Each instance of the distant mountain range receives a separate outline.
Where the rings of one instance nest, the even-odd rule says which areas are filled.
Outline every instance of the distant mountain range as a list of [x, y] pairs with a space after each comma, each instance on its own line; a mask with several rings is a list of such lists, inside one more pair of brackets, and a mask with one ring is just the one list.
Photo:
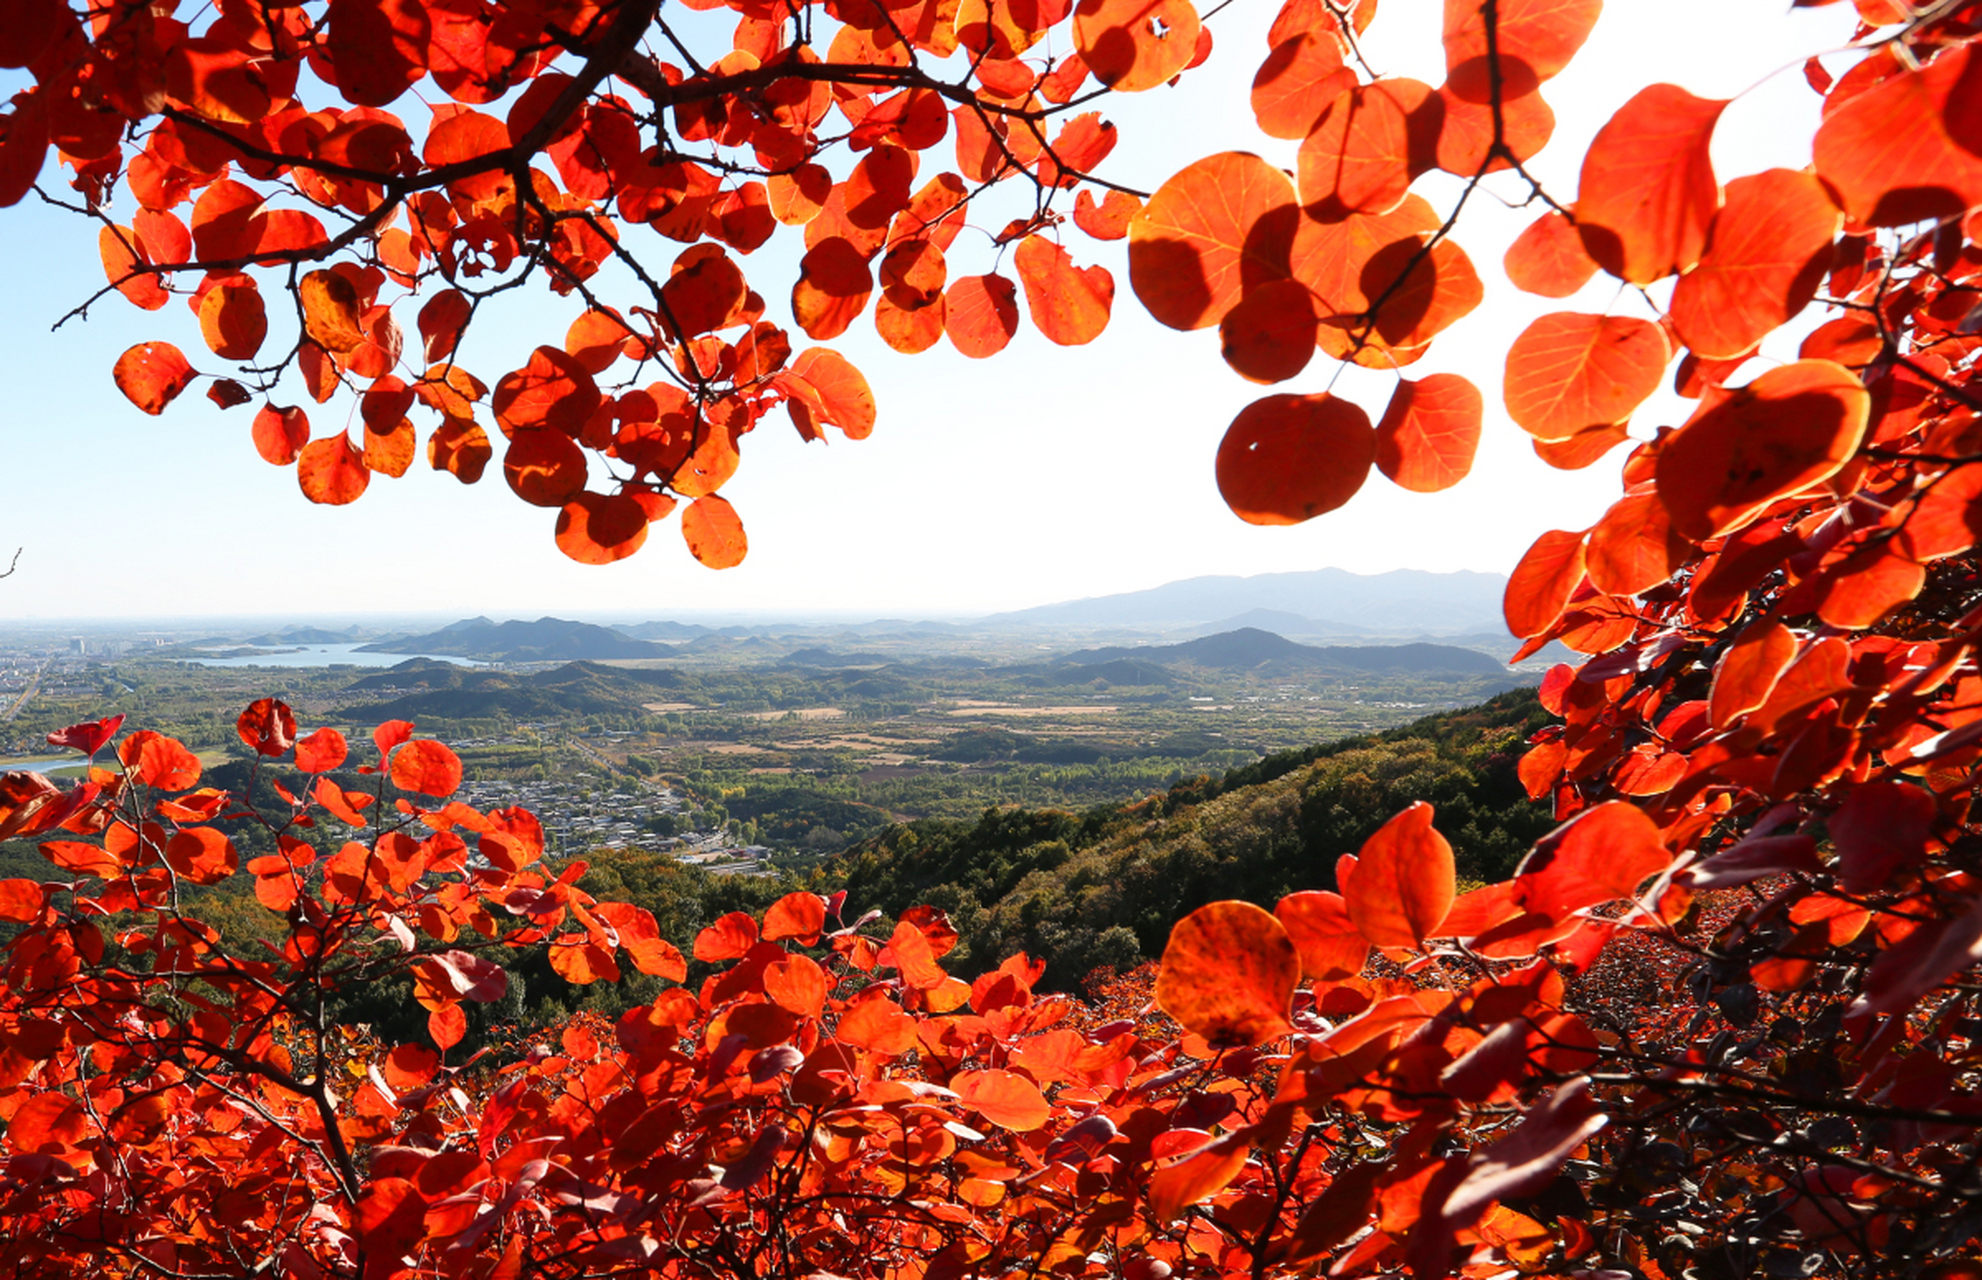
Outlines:
[[464, 668], [448, 663], [416, 658], [360, 679], [345, 687], [347, 693], [399, 693], [395, 699], [351, 709], [346, 713], [362, 721], [402, 718], [480, 718], [500, 715], [519, 720], [548, 720], [570, 715], [623, 714], [636, 710], [643, 701], [674, 700], [699, 694], [699, 683], [677, 671], [612, 668], [581, 661], [533, 674]]
[[464, 620], [428, 634], [380, 641], [360, 647], [359, 652], [453, 656], [508, 662], [568, 661], [664, 657], [676, 652], [673, 646], [630, 637], [615, 629], [549, 617], [530, 622], [514, 620], [498, 624], [485, 617]]
[[1449, 635], [1463, 632], [1502, 629], [1501, 601], [1506, 582], [1505, 575], [1470, 572], [1436, 573], [1408, 569], [1366, 576], [1332, 568], [1309, 571], [1240, 576], [1207, 576], [1178, 581], [1150, 589], [1065, 602], [991, 615], [983, 623], [1058, 626], [1148, 626], [1174, 629], [1202, 624], [1223, 631], [1238, 625], [1307, 634], [1366, 635]]
[[1123, 675], [1180, 664], [1265, 675], [1336, 672], [1365, 675], [1396, 672], [1418, 675], [1509, 676], [1509, 667], [1478, 650], [1426, 643], [1371, 646], [1308, 646], [1257, 628], [1244, 628], [1173, 645], [1099, 648], [1072, 653], [1063, 662], [1084, 672], [1090, 669], [1111, 683], [1132, 683], [1106, 671], [1113, 667]]

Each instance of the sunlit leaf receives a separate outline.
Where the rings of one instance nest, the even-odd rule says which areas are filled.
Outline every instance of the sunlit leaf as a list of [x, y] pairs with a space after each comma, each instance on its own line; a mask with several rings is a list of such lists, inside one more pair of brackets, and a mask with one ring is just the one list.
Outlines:
[[1131, 287], [1152, 316], [1170, 327], [1189, 330], [1214, 325], [1254, 286], [1287, 276], [1298, 213], [1293, 186], [1284, 173], [1251, 153], [1228, 152], [1195, 162], [1166, 180], [1129, 226], [1129, 266]]
[[1658, 325], [1631, 317], [1556, 313], [1536, 319], [1509, 345], [1503, 394], [1510, 417], [1526, 431], [1544, 441], [1565, 440], [1588, 428], [1622, 422], [1657, 389], [1670, 356], [1666, 338]]
[[1833, 242], [1843, 219], [1820, 180], [1806, 172], [1773, 169], [1729, 181], [1723, 206], [1711, 225], [1707, 246], [1696, 268], [1679, 278], [1669, 312], [1682, 341], [1702, 358], [1730, 358], [1744, 353], [1807, 306], [1831, 263]]
[[1216, 475], [1221, 496], [1239, 518], [1255, 524], [1295, 524], [1339, 507], [1355, 495], [1366, 479], [1374, 457], [1376, 433], [1364, 411], [1354, 404], [1325, 393], [1310, 396], [1276, 395], [1252, 403], [1232, 422], [1219, 446]]
[[1643, 285], [1692, 267], [1699, 259], [1720, 198], [1708, 147], [1726, 101], [1701, 99], [1676, 86], [1659, 83], [1637, 93], [1601, 129], [1585, 154], [1575, 218], [1587, 253], [1607, 271], [1629, 283]]
[[1173, 926], [1162, 960], [1156, 987], [1156, 1003], [1187, 1029], [1218, 1045], [1257, 1046], [1286, 1033], [1292, 995], [1301, 975], [1301, 961], [1293, 943], [1276, 917], [1249, 903], [1225, 900], [1199, 908]]
[[1433, 374], [1419, 381], [1399, 380], [1376, 431], [1374, 463], [1385, 476], [1404, 489], [1425, 493], [1441, 491], [1459, 482], [1470, 472], [1479, 441], [1483, 417], [1483, 398], [1479, 390], [1463, 377], [1453, 374]]

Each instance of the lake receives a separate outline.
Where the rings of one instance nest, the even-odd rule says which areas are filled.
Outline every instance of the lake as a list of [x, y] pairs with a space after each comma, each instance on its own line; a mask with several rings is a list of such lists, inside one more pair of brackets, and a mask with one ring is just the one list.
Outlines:
[[487, 666], [485, 662], [455, 656], [371, 653], [359, 652], [356, 644], [318, 646], [311, 645], [294, 652], [269, 652], [228, 658], [181, 658], [175, 659], [207, 667], [323, 667], [333, 665], [349, 665], [372, 668], [390, 667], [417, 657], [467, 666]]

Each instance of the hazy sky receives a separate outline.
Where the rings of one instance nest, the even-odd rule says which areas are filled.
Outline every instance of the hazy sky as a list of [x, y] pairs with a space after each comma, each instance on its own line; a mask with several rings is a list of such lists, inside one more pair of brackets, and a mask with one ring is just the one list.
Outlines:
[[[779, 409], [745, 440], [743, 469], [724, 491], [745, 519], [752, 549], [741, 568], [713, 573], [690, 559], [671, 518], [633, 559], [603, 569], [570, 563], [550, 540], [555, 513], [516, 501], [495, 468], [469, 489], [419, 463], [399, 482], [379, 477], [354, 507], [315, 508], [249, 445], [250, 405], [221, 414], [195, 389], [155, 420], [139, 413], [114, 390], [109, 369], [129, 344], [165, 338], [205, 369], [220, 369], [181, 302], [144, 314], [115, 296], [55, 334], [48, 327], [101, 281], [93, 228], [32, 198], [0, 215], [6, 237], [7, 303], [0, 324], [0, 561], [21, 545], [20, 571], [0, 585], [0, 617], [35, 618], [289, 613], [593, 613], [641, 619], [713, 612], [967, 614], [1139, 588], [1193, 575], [1338, 567], [1367, 574], [1401, 567], [1506, 571], [1543, 528], [1586, 526], [1615, 498], [1622, 451], [1581, 474], [1547, 469], [1499, 407], [1505, 345], [1531, 317], [1552, 309], [1646, 311], [1604, 276], [1563, 304], [1520, 295], [1498, 266], [1506, 244], [1535, 214], [1476, 196], [1458, 235], [1487, 287], [1486, 302], [1409, 373], [1463, 372], [1485, 391], [1490, 419], [1474, 475], [1444, 495], [1408, 495], [1376, 475], [1348, 508], [1292, 528], [1253, 529], [1230, 515], [1216, 494], [1211, 459], [1227, 423], [1257, 396], [1325, 389], [1339, 366], [1319, 357], [1300, 378], [1271, 389], [1244, 383], [1219, 360], [1215, 331], [1178, 334], [1148, 319], [1128, 287], [1125, 242], [1098, 243], [1069, 228], [1065, 239], [1077, 263], [1107, 265], [1118, 283], [1113, 323], [1091, 346], [1059, 349], [1026, 324], [1003, 356], [973, 363], [943, 345], [913, 358], [886, 349], [865, 316], [836, 345], [867, 373], [881, 408], [869, 441], [803, 445]], [[1711, 98], [1746, 92], [1724, 115], [1715, 142], [1720, 177], [1806, 162], [1818, 104], [1796, 64], [1849, 39], [1851, 5], [1783, 12], [1780, 0], [1613, 0], [1590, 43], [1546, 93], [1559, 119], [1554, 141], [1534, 167], [1567, 200], [1587, 141], [1634, 89], [1664, 79]], [[1212, 20], [1217, 52], [1179, 85], [1105, 103], [1123, 138], [1103, 173], [1146, 190], [1203, 154], [1252, 149], [1291, 169], [1295, 147], [1260, 135], [1245, 104], [1275, 0], [1239, 0]], [[1365, 50], [1378, 70], [1439, 82], [1443, 70], [1434, 0], [1385, 0]], [[558, 342], [577, 307], [540, 290], [472, 337], [463, 361], [492, 380], [540, 342]], [[786, 308], [796, 235], [785, 233], [743, 264], [777, 315]], [[1334, 387], [1380, 416], [1393, 376], [1351, 368]], [[948, 255], [952, 277], [991, 270], [999, 251], [973, 231]], [[1661, 395], [1637, 417], [1641, 431], [1681, 420], [1686, 403]], [[681, 247], [640, 230], [634, 238], [662, 268]], [[317, 435], [336, 427], [351, 405], [308, 406]], [[1443, 211], [1457, 184], [1418, 186]], [[409, 96], [396, 105], [409, 122], [424, 114]], [[948, 142], [923, 162], [948, 168]]]

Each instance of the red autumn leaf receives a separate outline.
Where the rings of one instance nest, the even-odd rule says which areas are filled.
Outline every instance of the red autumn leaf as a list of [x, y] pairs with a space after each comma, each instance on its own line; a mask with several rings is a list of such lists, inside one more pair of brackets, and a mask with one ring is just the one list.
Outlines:
[[1978, 902], [1960, 915], [1923, 924], [1880, 955], [1865, 976], [1863, 992], [1853, 1006], [1852, 1013], [1886, 1014], [1909, 1008], [1942, 983], [1982, 960], [1982, 902]]
[[1631, 317], [1554, 313], [1535, 320], [1509, 345], [1503, 394], [1509, 414], [1518, 425], [1542, 441], [1564, 441], [1589, 428], [1622, 423], [1657, 389], [1670, 355], [1665, 335], [1658, 325]]
[[1201, 23], [1192, 0], [1082, 0], [1074, 12], [1073, 40], [1080, 57], [1097, 80], [1116, 91], [1135, 92], [1155, 88], [1185, 69], [1196, 53]]
[[307, 444], [298, 454], [297, 468], [298, 480], [303, 493], [312, 502], [329, 505], [344, 505], [357, 500], [368, 487], [370, 474], [361, 451], [353, 447], [346, 435], [341, 433]]
[[1923, 860], [1928, 854], [1927, 842], [1936, 819], [1936, 805], [1932, 793], [1903, 781], [1869, 783], [1852, 790], [1842, 803], [1825, 824], [1838, 858], [1837, 869], [1845, 889], [1855, 893], [1869, 892], [1887, 883], [1897, 873]]
[[118, 757], [139, 784], [167, 791], [184, 791], [196, 786], [202, 773], [202, 766], [197, 756], [178, 741], [149, 730], [142, 730], [124, 738], [118, 745]]
[[130, 227], [110, 225], [99, 230], [99, 251], [106, 279], [133, 304], [145, 310], [154, 311], [165, 307], [170, 297], [157, 276], [141, 269], [148, 265], [141, 241]]
[[199, 314], [203, 338], [213, 353], [226, 359], [249, 360], [258, 352], [267, 336], [268, 325], [264, 304], [258, 289], [251, 283], [244, 285], [219, 285], [207, 291], [199, 306]]
[[251, 427], [252, 439], [258, 454], [268, 463], [278, 466], [286, 466], [295, 462], [310, 438], [307, 414], [300, 407], [279, 408], [266, 404], [258, 413]]
[[865, 376], [840, 354], [828, 348], [814, 347], [800, 353], [790, 366], [791, 373], [806, 382], [817, 395], [824, 422], [840, 428], [849, 439], [860, 440], [870, 435], [876, 419], [875, 399]]
[[346, 275], [327, 270], [316, 270], [306, 274], [297, 286], [297, 296], [303, 309], [303, 323], [307, 336], [326, 351], [342, 355], [351, 351], [365, 340], [364, 309], [356, 287]]
[[1541, 535], [1525, 554], [1510, 576], [1503, 598], [1503, 614], [1511, 634], [1525, 639], [1545, 633], [1561, 616], [1585, 574], [1585, 535], [1551, 530]]
[[5, 1139], [8, 1149], [20, 1156], [61, 1153], [81, 1142], [90, 1129], [89, 1114], [74, 1100], [58, 1090], [30, 1096], [9, 1118]]
[[818, 894], [797, 890], [781, 898], [768, 909], [763, 920], [762, 937], [769, 941], [796, 940], [807, 946], [816, 945], [823, 931], [825, 922], [825, 904]]
[[417, 318], [418, 331], [422, 335], [424, 356], [429, 364], [447, 359], [454, 351], [473, 311], [473, 305], [459, 290], [447, 289], [434, 294], [422, 307]]
[[319, 729], [297, 741], [295, 764], [300, 771], [308, 773], [322, 773], [338, 768], [349, 757], [345, 737], [337, 730], [327, 727]]
[[1295, 524], [1344, 505], [1360, 488], [1369, 473], [1375, 450], [1375, 432], [1363, 409], [1326, 393], [1306, 396], [1277, 395], [1252, 403], [1233, 421], [1220, 444], [1215, 471], [1221, 496], [1240, 518], [1254, 524]]
[[733, 567], [746, 557], [748, 545], [743, 526], [733, 507], [723, 498], [712, 494], [696, 498], [682, 513], [681, 528], [691, 554], [706, 567], [717, 569]]
[[745, 912], [730, 912], [699, 932], [696, 938], [692, 953], [695, 959], [706, 962], [716, 962], [742, 958], [760, 938], [757, 922]]
[[114, 735], [126, 718], [121, 713], [101, 720], [76, 724], [46, 734], [46, 740], [51, 746], [72, 748], [81, 751], [88, 756], [94, 756]]
[[494, 454], [486, 432], [472, 421], [450, 417], [428, 439], [428, 456], [431, 467], [438, 471], [447, 471], [465, 484], [477, 483]]
[[1098, 337], [1108, 322], [1114, 293], [1113, 277], [1103, 266], [1075, 267], [1064, 248], [1037, 235], [1023, 241], [1013, 257], [1033, 323], [1049, 340], [1063, 346], [1083, 345]]
[[1269, 281], [1249, 291], [1220, 321], [1221, 353], [1233, 370], [1250, 381], [1269, 384], [1299, 375], [1315, 354], [1318, 323], [1310, 290], [1298, 281], [1284, 279]]
[[1142, 201], [1134, 195], [1118, 190], [1109, 190], [1098, 205], [1091, 190], [1083, 189], [1077, 194], [1073, 214], [1074, 223], [1086, 234], [1100, 240], [1117, 240], [1127, 236], [1131, 223], [1143, 208]]
[[[1960, 43], [1918, 69], [1903, 69], [1888, 61], [1894, 73], [1828, 110], [1812, 141], [1816, 172], [1841, 198], [1845, 212], [1854, 222], [1869, 226], [1894, 226], [1959, 214], [1982, 203], [1982, 159], [1972, 147], [1974, 115], [1982, 104], [1974, 46]], [[1879, 60], [1867, 58], [1866, 63], [1876, 68]]]
[[1578, 815], [1537, 842], [1516, 872], [1517, 896], [1526, 911], [1560, 921], [1576, 910], [1634, 896], [1643, 880], [1665, 869], [1671, 860], [1653, 820], [1628, 801], [1608, 801]]
[[278, 757], [288, 752], [295, 744], [296, 727], [292, 711], [286, 704], [271, 698], [263, 698], [249, 705], [237, 719], [237, 733], [244, 744], [261, 756]]
[[431, 26], [428, 8], [416, 0], [331, 0], [326, 16], [328, 27], [326, 54], [336, 69], [336, 85], [348, 100], [361, 106], [382, 107], [394, 101], [426, 73]]
[[1669, 312], [1682, 341], [1702, 358], [1730, 358], [1743, 354], [1806, 307], [1831, 264], [1833, 243], [1843, 219], [1821, 181], [1807, 172], [1775, 169], [1731, 180], [1726, 186], [1724, 206], [1712, 222], [1707, 247], [1696, 268], [1679, 278]]
[[1400, 380], [1376, 429], [1375, 464], [1384, 475], [1402, 488], [1421, 493], [1437, 492], [1455, 485], [1470, 472], [1479, 441], [1483, 416], [1483, 398], [1477, 388], [1458, 374], [1433, 374], [1419, 381]]
[[1678, 532], [1699, 542], [1739, 527], [1777, 498], [1806, 489], [1838, 471], [1856, 453], [1866, 431], [1871, 398], [1854, 373], [1828, 360], [1803, 360], [1768, 370], [1744, 387], [1731, 389], [1703, 405], [1657, 452], [1657, 490]]
[[46, 901], [46, 891], [41, 884], [31, 880], [15, 878], [0, 880], [0, 920], [28, 923], [40, 921]]
[[686, 960], [675, 946], [661, 937], [652, 912], [627, 903], [601, 902], [589, 908], [593, 914], [610, 925], [617, 935], [620, 946], [624, 948], [640, 972], [677, 982], [685, 981], [687, 976]]
[[1456, 866], [1450, 844], [1432, 827], [1433, 807], [1419, 800], [1396, 815], [1366, 841], [1359, 851], [1355, 876], [1341, 889], [1345, 909], [1361, 934], [1374, 946], [1414, 948], [1439, 931], [1456, 894]]
[[1199, 908], [1173, 926], [1160, 966], [1155, 995], [1158, 1005], [1185, 1028], [1218, 1045], [1253, 1047], [1277, 1038], [1289, 1029], [1288, 1012], [1301, 972], [1301, 960], [1284, 927], [1271, 914], [1249, 903], [1225, 900]]
[[1305, 979], [1331, 982], [1358, 975], [1366, 963], [1371, 946], [1349, 915], [1342, 895], [1324, 891], [1305, 891], [1282, 897], [1273, 910], [1297, 949]]
[[801, 260], [799, 280], [794, 284], [791, 298], [792, 314], [801, 329], [810, 337], [823, 342], [842, 335], [865, 308], [874, 284], [865, 255], [843, 236], [832, 236], [811, 247]]
[[1591, 582], [1600, 591], [1613, 596], [1633, 596], [1673, 577], [1693, 550], [1692, 545], [1672, 532], [1665, 506], [1650, 489], [1620, 498], [1591, 530], [1584, 562]]
[[994, 273], [982, 276], [963, 277], [951, 283], [947, 291], [944, 324], [946, 334], [959, 352], [973, 359], [987, 358], [1003, 350], [1018, 329], [1017, 286], [1009, 279]]
[[503, 475], [514, 493], [526, 502], [543, 507], [561, 508], [583, 491], [587, 476], [586, 457], [576, 442], [564, 433], [553, 429], [530, 427], [513, 431], [503, 459]]
[[[1587, 39], [1602, 9], [1601, 0], [1508, 0], [1496, 9], [1493, 47], [1500, 60], [1502, 81], [1516, 87], [1545, 81], [1562, 71]], [[1492, 84], [1485, 9], [1475, 0], [1444, 0], [1443, 41], [1448, 78], [1468, 101], [1487, 102]]]
[[1853, 630], [1871, 627], [1905, 604], [1919, 596], [1926, 582], [1926, 567], [1883, 544], [1872, 544], [1859, 549], [1816, 579], [1818, 617], [1831, 626]]
[[428, 1011], [428, 1034], [438, 1048], [444, 1051], [459, 1043], [467, 1032], [466, 1014], [458, 1004], [448, 1004]]
[[430, 739], [408, 742], [400, 747], [392, 757], [390, 775], [393, 784], [401, 790], [443, 799], [454, 793], [460, 786], [463, 774], [462, 765], [456, 753], [440, 742]]
[[1468, 179], [1477, 173], [1504, 170], [1514, 163], [1523, 163], [1540, 152], [1554, 135], [1555, 113], [1538, 91], [1506, 96], [1500, 112], [1500, 142], [1512, 156], [1491, 153], [1495, 137], [1495, 114], [1490, 102], [1480, 103], [1468, 100], [1450, 83], [1438, 90], [1436, 106], [1425, 110], [1442, 113], [1435, 154], [1437, 168]]
[[951, 1078], [950, 1085], [958, 1094], [962, 1104], [974, 1110], [996, 1126], [1016, 1132], [1031, 1132], [1044, 1126], [1052, 1116], [1052, 1109], [1036, 1085], [1024, 1077], [1008, 1070], [986, 1069], [962, 1072]]
[[1582, 288], [1598, 270], [1597, 263], [1585, 251], [1580, 233], [1561, 213], [1548, 210], [1518, 236], [1505, 253], [1503, 265], [1508, 278], [1523, 291], [1551, 298], [1568, 297]]
[[1170, 327], [1188, 330], [1217, 324], [1251, 288], [1288, 275], [1298, 215], [1294, 190], [1286, 175], [1256, 155], [1229, 151], [1196, 162], [1166, 180], [1129, 226], [1129, 270], [1131, 287], [1152, 316]]
[[1642, 285], [1690, 268], [1699, 260], [1720, 196], [1709, 153], [1709, 140], [1727, 101], [1700, 99], [1675, 85], [1658, 84], [1641, 91], [1625, 104], [1597, 134], [1584, 158], [1575, 217], [1587, 252], [1605, 270], [1627, 282]]
[[150, 342], [131, 347], [117, 361], [113, 374], [118, 389], [135, 405], [145, 413], [156, 416], [189, 385], [197, 375], [176, 346], [165, 342]]
[[555, 540], [559, 550], [572, 559], [585, 564], [607, 564], [626, 558], [639, 550], [646, 540], [649, 520], [646, 509], [630, 495], [604, 495], [584, 490], [565, 504], [559, 512], [555, 530]]
[[1382, 214], [1396, 207], [1408, 192], [1413, 175], [1410, 115], [1430, 91], [1418, 81], [1381, 79], [1369, 84], [1350, 84], [1325, 109], [1298, 152], [1298, 194], [1311, 215], [1334, 222], [1352, 214]]
[[1356, 83], [1355, 73], [1345, 65], [1338, 37], [1328, 29], [1297, 32], [1280, 41], [1260, 66], [1252, 82], [1251, 105], [1261, 130], [1274, 138], [1297, 140], [1307, 137], [1323, 114], [1341, 93]]
[[553, 939], [547, 948], [547, 958], [554, 972], [566, 982], [580, 986], [602, 981], [611, 982], [619, 980], [620, 971], [610, 951], [589, 941], [586, 934], [574, 933]]
[[239, 865], [238, 854], [233, 844], [224, 833], [209, 827], [189, 827], [174, 833], [166, 844], [163, 854], [165, 861], [178, 876], [201, 885], [215, 885], [235, 873]]
[[[576, 359], [558, 347], [543, 344], [535, 349], [526, 367], [503, 376], [494, 389], [491, 404], [497, 423], [509, 434], [531, 429], [546, 429], [576, 440], [601, 405], [602, 396], [590, 372]], [[556, 502], [539, 505], [562, 505], [563, 498]]]
[[675, 260], [670, 277], [661, 288], [661, 300], [665, 305], [664, 316], [670, 323], [670, 337], [678, 340], [703, 334], [729, 326], [744, 306], [749, 290], [740, 268], [719, 246], [705, 242], [688, 249]]
[[823, 969], [808, 956], [793, 953], [782, 957], [766, 966], [763, 976], [765, 994], [782, 1008], [800, 1017], [813, 1018], [820, 1016], [829, 992], [829, 981]]
[[1249, 1129], [1240, 1129], [1206, 1144], [1195, 1154], [1158, 1170], [1150, 1181], [1147, 1213], [1154, 1222], [1167, 1224], [1188, 1206], [1198, 1203], [1224, 1189], [1239, 1175], [1252, 1151], [1252, 1135]]

